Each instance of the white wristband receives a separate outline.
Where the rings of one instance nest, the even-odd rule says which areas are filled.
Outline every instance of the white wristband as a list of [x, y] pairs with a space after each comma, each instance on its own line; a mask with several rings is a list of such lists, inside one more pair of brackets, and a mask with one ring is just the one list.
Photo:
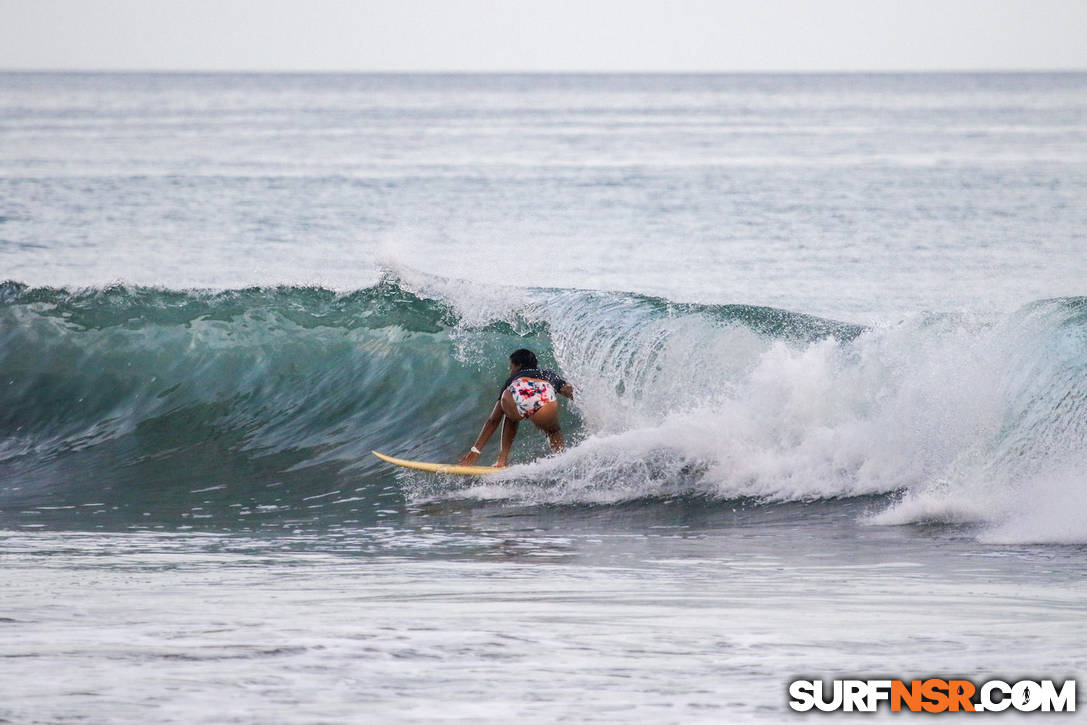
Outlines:
[[481, 450], [475, 446], [473, 445], [470, 450], [473, 453], [478, 454], [476, 455], [481, 454]]

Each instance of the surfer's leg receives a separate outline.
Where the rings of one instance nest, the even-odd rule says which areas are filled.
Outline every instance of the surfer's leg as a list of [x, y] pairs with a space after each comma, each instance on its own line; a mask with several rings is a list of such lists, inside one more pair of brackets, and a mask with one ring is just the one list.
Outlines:
[[512, 419], [518, 421], [523, 418], [523, 414], [518, 408], [511, 393], [508, 390], [503, 393], [499, 402], [501, 410], [507, 419]]
[[557, 401], [552, 401], [545, 404], [531, 416], [530, 420], [547, 435], [553, 452], [561, 452], [564, 448], [564, 440], [559, 423], [559, 406]]
[[516, 435], [519, 422], [521, 418], [521, 414], [516, 405], [510, 392], [507, 390], [502, 396], [500, 403], [504, 416], [500, 451], [495, 465], [501, 467], [506, 466], [509, 453]]
[[515, 437], [517, 432], [519, 421], [506, 416], [503, 425], [500, 451], [496, 461], [495, 466], [500, 467], [506, 467], [508, 458]]

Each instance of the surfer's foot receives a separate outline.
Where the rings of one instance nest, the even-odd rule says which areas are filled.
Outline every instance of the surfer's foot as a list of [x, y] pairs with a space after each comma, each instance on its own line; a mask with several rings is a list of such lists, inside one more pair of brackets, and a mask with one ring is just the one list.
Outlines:
[[504, 461], [496, 461], [493, 465], [492, 467], [499, 468], [505, 468], [508, 464]]

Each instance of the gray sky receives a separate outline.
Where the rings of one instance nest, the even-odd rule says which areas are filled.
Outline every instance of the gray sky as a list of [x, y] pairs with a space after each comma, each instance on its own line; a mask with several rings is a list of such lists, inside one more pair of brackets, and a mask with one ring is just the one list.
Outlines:
[[831, 70], [1087, 69], [1087, 0], [237, 0], [0, 0], [0, 69], [171, 70], [541, 70], [702, 70], [706, 71]]

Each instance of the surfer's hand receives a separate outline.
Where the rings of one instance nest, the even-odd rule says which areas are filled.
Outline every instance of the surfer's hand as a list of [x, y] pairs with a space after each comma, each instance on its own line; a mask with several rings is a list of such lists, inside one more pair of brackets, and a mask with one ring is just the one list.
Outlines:
[[476, 453], [471, 451], [461, 457], [458, 462], [458, 465], [473, 465], [478, 459], [480, 455]]

